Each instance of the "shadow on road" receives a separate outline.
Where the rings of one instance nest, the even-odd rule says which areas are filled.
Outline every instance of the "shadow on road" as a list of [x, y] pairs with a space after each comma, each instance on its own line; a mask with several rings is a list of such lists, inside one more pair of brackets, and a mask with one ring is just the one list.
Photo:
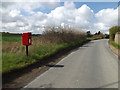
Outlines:
[[55, 67], [60, 68], [65, 66], [63, 65], [46, 65], [49, 67]]

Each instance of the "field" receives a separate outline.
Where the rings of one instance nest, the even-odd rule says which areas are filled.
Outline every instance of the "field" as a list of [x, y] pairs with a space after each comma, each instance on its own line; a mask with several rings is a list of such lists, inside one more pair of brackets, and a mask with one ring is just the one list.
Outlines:
[[25, 51], [25, 46], [21, 44], [21, 35], [12, 35], [14, 34], [4, 35], [2, 37], [2, 71], [3, 73], [10, 72], [12, 70], [21, 68], [34, 63], [46, 57], [53, 55], [58, 52], [63, 50], [67, 48], [73, 47], [77, 45], [79, 45], [85, 42], [86, 41], [86, 37], [84, 33], [85, 32], [78, 32], [80, 33], [64, 31], [59, 33], [59, 32], [50, 31], [46, 31], [43, 35], [38, 36], [33, 36], [32, 41], [32, 45], [29, 46], [29, 55], [27, 58]]
[[21, 35], [3, 35], [2, 38], [2, 43], [12, 42], [16, 42], [21, 41]]
[[[15, 42], [19, 42], [20, 40], [20, 43], [22, 39], [21, 34], [2, 34], [2, 43]], [[32, 35], [33, 39], [38, 35]]]

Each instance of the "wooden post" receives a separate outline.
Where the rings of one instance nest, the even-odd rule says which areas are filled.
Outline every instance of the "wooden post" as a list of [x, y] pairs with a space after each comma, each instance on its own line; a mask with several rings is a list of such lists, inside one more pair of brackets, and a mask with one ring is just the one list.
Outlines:
[[28, 56], [28, 45], [26, 45], [26, 56]]

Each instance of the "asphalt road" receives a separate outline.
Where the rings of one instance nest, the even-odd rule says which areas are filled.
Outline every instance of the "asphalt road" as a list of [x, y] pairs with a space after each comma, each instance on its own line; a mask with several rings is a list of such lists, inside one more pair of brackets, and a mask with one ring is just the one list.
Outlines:
[[50, 66], [52, 67], [47, 71], [41, 75], [24, 87], [25, 88], [118, 88], [118, 59], [116, 55], [109, 49], [107, 41], [109, 40], [105, 39], [103, 40], [98, 40], [92, 41], [84, 45], [73, 52], [63, 59], [58, 63], [54, 66]]

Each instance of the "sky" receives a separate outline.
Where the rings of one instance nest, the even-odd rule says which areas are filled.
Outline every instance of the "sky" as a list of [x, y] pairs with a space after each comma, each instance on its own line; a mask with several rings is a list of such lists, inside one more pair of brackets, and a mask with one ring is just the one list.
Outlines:
[[86, 31], [90, 31], [93, 33], [100, 31], [104, 33], [109, 33], [109, 28], [111, 28], [113, 26], [117, 26], [118, 24], [118, 9], [119, 7], [117, 2], [72, 2], [66, 1], [64, 2], [2, 2], [2, 4], [0, 8], [0, 13], [2, 13], [2, 18], [0, 19], [0, 23], [2, 23], [2, 31], [7, 32], [16, 33], [31, 32], [35, 34], [38, 34], [43, 32], [44, 31], [44, 27], [49, 26], [53, 26], [57, 27], [58, 26], [63, 26], [61, 27], [67, 26], [77, 28], [86, 32]]

